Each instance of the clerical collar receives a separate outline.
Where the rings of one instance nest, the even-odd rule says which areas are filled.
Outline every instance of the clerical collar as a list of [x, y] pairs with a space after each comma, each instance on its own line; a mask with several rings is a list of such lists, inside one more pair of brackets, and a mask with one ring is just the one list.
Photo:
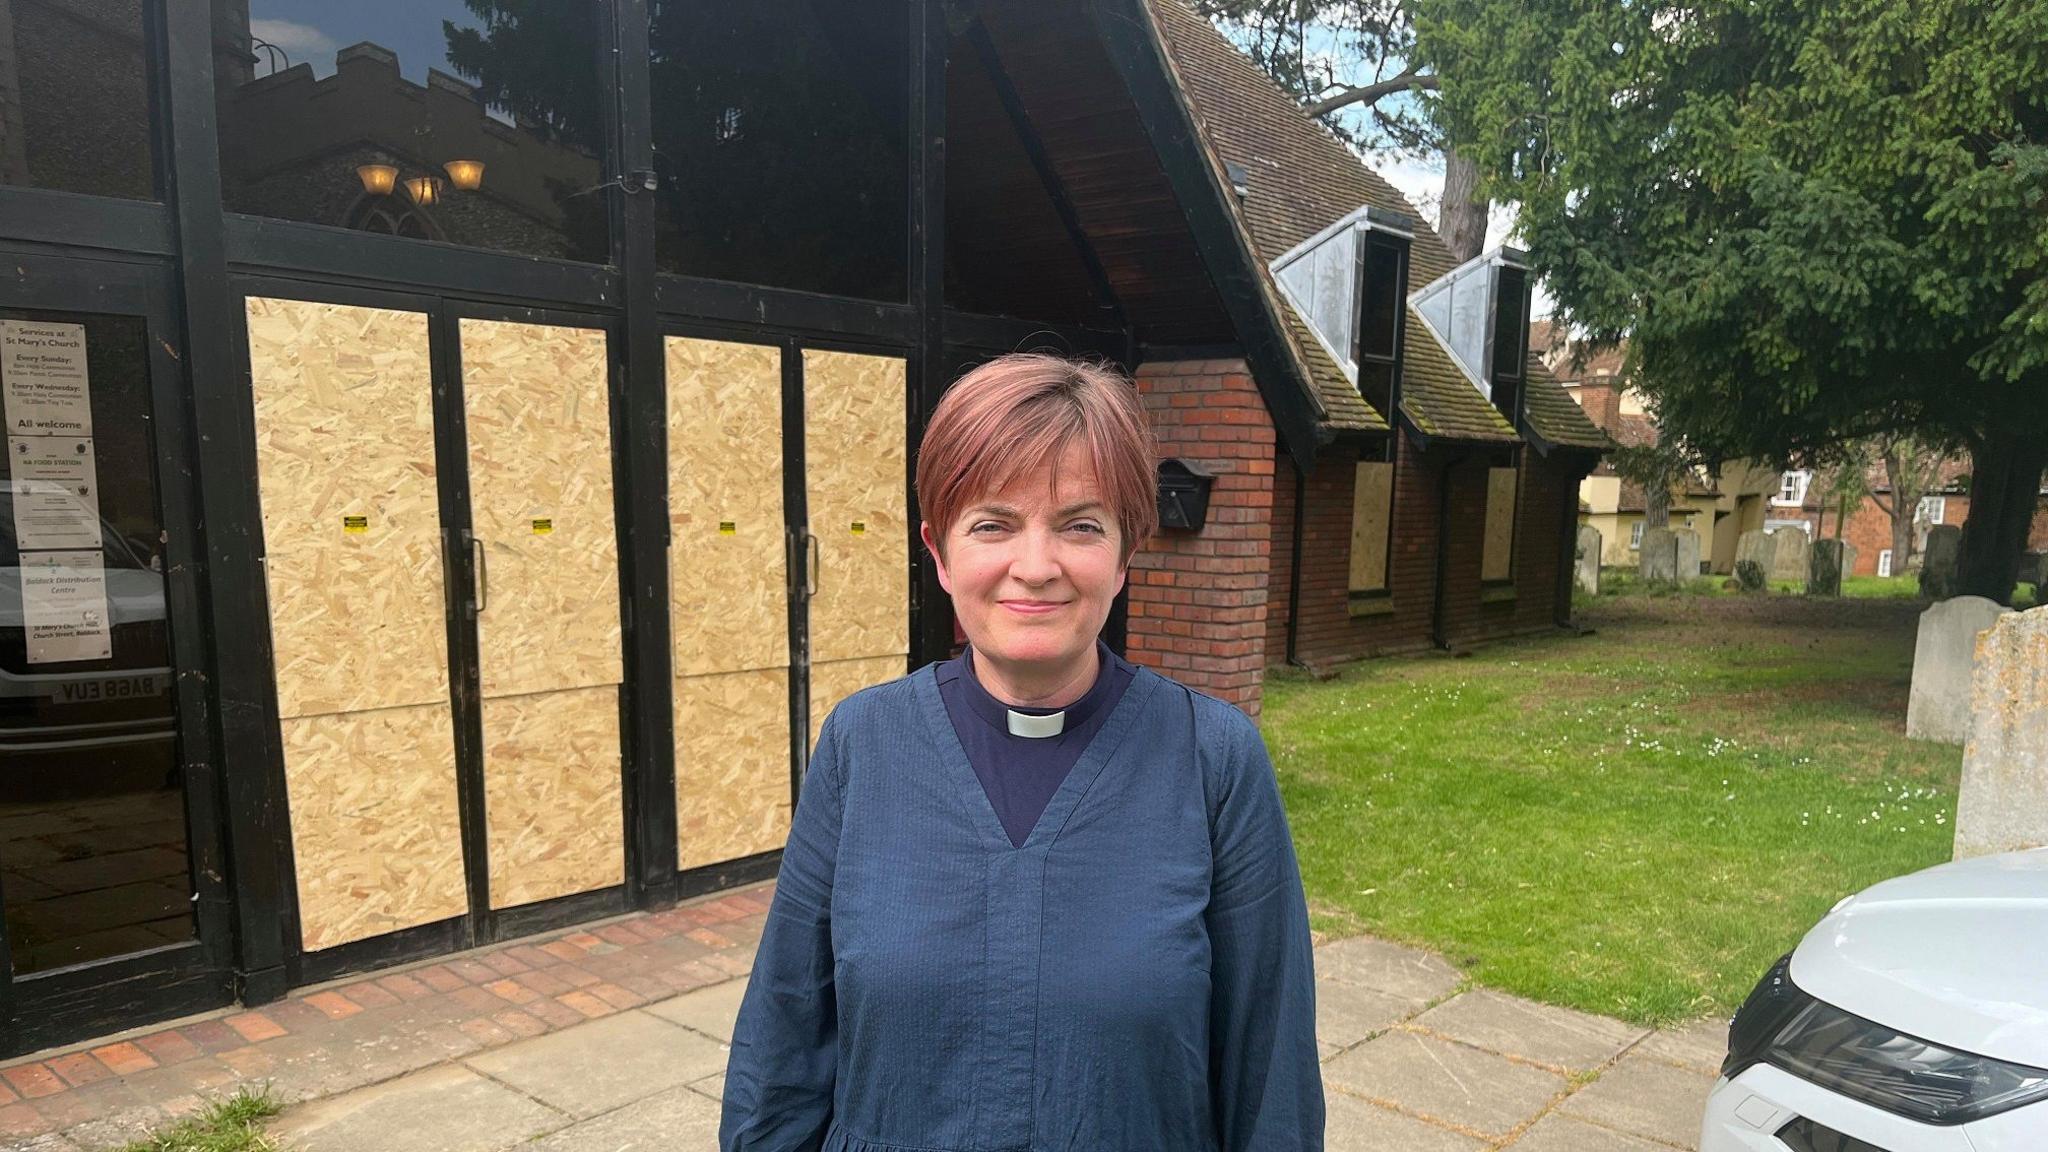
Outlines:
[[1052, 738], [1079, 727], [1101, 706], [1112, 684], [1111, 669], [1117, 657], [1099, 638], [1097, 644], [1098, 670], [1094, 683], [1084, 696], [1063, 708], [1035, 708], [1013, 707], [993, 696], [974, 676], [971, 645], [963, 651], [959, 661], [966, 701], [976, 715], [996, 729], [1017, 737], [1032, 739]]

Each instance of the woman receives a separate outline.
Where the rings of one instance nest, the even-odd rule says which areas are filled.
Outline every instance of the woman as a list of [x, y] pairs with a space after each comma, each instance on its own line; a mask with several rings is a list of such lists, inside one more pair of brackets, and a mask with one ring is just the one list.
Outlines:
[[720, 1138], [724, 1152], [1023, 1152], [1297, 1152], [1322, 1148], [1323, 1102], [1315, 1041], [1312, 955], [1302, 887], [1272, 769], [1256, 726], [1237, 709], [1121, 659], [1097, 639], [1136, 547], [1156, 528], [1155, 462], [1135, 390], [1109, 371], [1044, 355], [1008, 355], [968, 373], [944, 396], [927, 429], [916, 468], [923, 537], [969, 643], [962, 655], [841, 701], [825, 722], [803, 784], [770, 913], [733, 1036]]

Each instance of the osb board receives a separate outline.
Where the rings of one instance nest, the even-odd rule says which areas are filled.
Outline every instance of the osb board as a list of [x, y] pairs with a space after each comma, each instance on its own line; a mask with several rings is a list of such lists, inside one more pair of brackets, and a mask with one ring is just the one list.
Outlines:
[[1511, 575], [1512, 543], [1518, 470], [1512, 467], [1488, 469], [1488, 488], [1481, 579], [1488, 581], [1507, 579]]
[[819, 564], [809, 618], [811, 654], [815, 662], [907, 653], [908, 519], [906, 509], [905, 361], [893, 358], [806, 349], [804, 356], [806, 490], [810, 531], [818, 538]]
[[494, 908], [507, 908], [622, 883], [624, 860], [618, 688], [610, 685], [483, 700], [484, 780], [491, 903]]
[[314, 951], [463, 914], [467, 909], [463, 852], [459, 837], [455, 754], [449, 705], [442, 703], [330, 715], [286, 718], [281, 725], [303, 948]]
[[448, 699], [440, 526], [436, 480], [428, 317], [422, 313], [252, 297], [246, 301], [266, 570], [280, 717], [291, 717], [432, 703]]
[[717, 863], [780, 848], [787, 839], [791, 814], [789, 676], [785, 667], [676, 678], [674, 685], [676, 716], [676, 792], [679, 870]]
[[896, 679], [906, 674], [907, 654], [829, 662], [810, 666], [810, 746], [815, 749], [823, 722], [835, 705], [862, 688]]
[[1392, 490], [1393, 463], [1368, 461], [1359, 463], [1356, 468], [1350, 554], [1349, 589], [1353, 591], [1377, 591], [1387, 588], [1387, 552]]
[[670, 336], [666, 342], [669, 431], [669, 500], [671, 524], [671, 620], [674, 667], [677, 676], [785, 667], [789, 664], [782, 450], [782, 393], [780, 351], [771, 347]]
[[617, 684], [622, 678], [605, 332], [590, 329], [463, 318], [459, 325], [472, 523], [484, 555], [487, 598], [477, 619], [482, 693], [488, 697]]

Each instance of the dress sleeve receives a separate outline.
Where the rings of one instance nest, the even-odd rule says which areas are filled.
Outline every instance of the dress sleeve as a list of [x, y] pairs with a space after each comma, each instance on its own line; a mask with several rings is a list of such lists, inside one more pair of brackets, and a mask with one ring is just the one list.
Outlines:
[[1315, 1029], [1313, 952], [1302, 883], [1273, 768], [1255, 724], [1232, 723], [1231, 749], [1211, 816], [1212, 864], [1211, 899], [1204, 917], [1211, 943], [1210, 1081], [1220, 1152], [1321, 1152], [1324, 1133], [1324, 1101]]
[[734, 1030], [725, 1083], [719, 1146], [722, 1152], [815, 1152], [822, 1144], [832, 1116], [836, 1063], [837, 1020], [831, 918], [832, 895], [842, 813], [842, 776], [834, 713], [826, 722], [804, 778], [780, 866], [777, 885]]

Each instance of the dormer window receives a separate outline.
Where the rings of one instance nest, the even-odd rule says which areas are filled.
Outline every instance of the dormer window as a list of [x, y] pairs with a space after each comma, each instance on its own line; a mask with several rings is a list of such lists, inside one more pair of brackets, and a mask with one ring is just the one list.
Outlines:
[[1477, 390], [1489, 399], [1512, 425], [1518, 422], [1525, 385], [1530, 315], [1531, 281], [1524, 253], [1503, 246], [1481, 255], [1417, 292], [1410, 303]]
[[1398, 400], [1409, 256], [1413, 222], [1403, 215], [1365, 206], [1334, 223], [1273, 262], [1272, 268], [1286, 296], [1342, 371], [1379, 414], [1391, 419]]

